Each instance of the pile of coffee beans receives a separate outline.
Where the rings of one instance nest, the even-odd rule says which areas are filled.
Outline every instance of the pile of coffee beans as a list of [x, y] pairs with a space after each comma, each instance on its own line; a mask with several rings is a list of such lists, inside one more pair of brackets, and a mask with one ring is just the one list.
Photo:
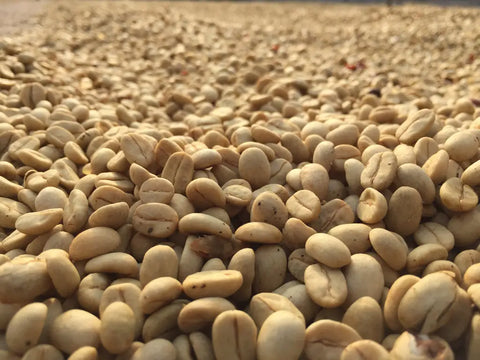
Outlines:
[[395, 7], [346, 5], [123, 2], [59, 2], [48, 3], [42, 16], [30, 19], [30, 25], [0, 39], [0, 359], [140, 360], [335, 360], [480, 359], [480, 75], [479, 9], [446, 8], [408, 5]]

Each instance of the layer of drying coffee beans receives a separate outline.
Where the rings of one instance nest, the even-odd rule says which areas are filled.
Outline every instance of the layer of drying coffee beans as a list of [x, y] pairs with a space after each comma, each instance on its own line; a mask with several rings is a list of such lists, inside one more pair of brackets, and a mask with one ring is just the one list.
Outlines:
[[64, 2], [47, 3], [44, 14], [0, 40], [0, 359], [47, 360], [190, 360], [337, 360], [480, 359], [480, 208], [477, 201], [480, 188], [480, 10], [416, 6], [214, 3]]

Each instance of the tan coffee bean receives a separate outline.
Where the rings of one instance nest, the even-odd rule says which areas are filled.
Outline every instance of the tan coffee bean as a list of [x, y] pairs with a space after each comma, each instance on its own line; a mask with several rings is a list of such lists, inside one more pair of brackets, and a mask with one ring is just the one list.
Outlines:
[[435, 186], [433, 182], [423, 170], [418, 166], [414, 164], [405, 164], [398, 167], [395, 182], [398, 186], [408, 186], [413, 188], [417, 190], [421, 196], [424, 204], [430, 204], [434, 201], [435, 197]]
[[474, 190], [468, 185], [462, 184], [461, 179], [453, 177], [445, 181], [440, 188], [439, 194], [443, 205], [448, 209], [453, 211], [460, 212], [465, 212], [473, 209], [478, 203], [478, 197]]
[[203, 149], [193, 153], [192, 157], [194, 164], [194, 169], [204, 169], [222, 163], [222, 157], [216, 150], [210, 149]]
[[173, 234], [177, 228], [178, 216], [174, 210], [169, 205], [159, 203], [140, 204], [136, 209], [133, 216], [132, 223], [135, 229], [139, 232], [145, 235], [161, 238], [167, 237]]
[[315, 264], [307, 267], [305, 271], [305, 283], [307, 291], [310, 296], [315, 303], [323, 307], [330, 308], [338, 307], [344, 303], [347, 297], [347, 284], [343, 273], [337, 269], [333, 269], [321, 264]]
[[21, 308], [12, 318], [9, 323], [5, 333], [5, 339], [9, 350], [18, 354], [23, 354], [38, 343], [42, 331], [44, 326], [47, 315], [47, 307], [44, 303], [33, 302]]
[[318, 359], [318, 354], [323, 354], [325, 359], [340, 359], [342, 353], [348, 345], [357, 341], [362, 340], [360, 336], [354, 329], [347, 325], [340, 322], [327, 319], [317, 321], [308, 326], [305, 333], [305, 345], [304, 352], [308, 360]]
[[69, 255], [66, 251], [58, 249], [54, 249], [45, 251], [40, 254], [39, 258], [44, 258], [46, 262], [46, 268], [55, 289], [62, 297], [69, 297], [75, 292], [80, 282], [80, 276], [76, 268], [69, 259]]
[[41, 344], [35, 346], [31, 348], [26, 352], [22, 358], [24, 360], [48, 360], [46, 359], [55, 360], [63, 360], [64, 358], [62, 353], [57, 349], [53, 346], [48, 344]]
[[350, 251], [346, 245], [340, 240], [331, 235], [325, 234], [315, 234], [309, 237], [305, 245], [305, 249], [307, 254], [317, 260], [319, 263], [331, 268], [340, 268], [349, 264], [350, 262]]
[[186, 186], [191, 182], [193, 175], [194, 169], [194, 165], [192, 157], [183, 151], [179, 151], [171, 155], [166, 162], [162, 172], [161, 177], [166, 179], [170, 181], [174, 186], [176, 193], [185, 193]]
[[57, 208], [64, 208], [68, 201], [67, 194], [66, 196], [65, 192], [57, 188], [51, 187], [46, 187], [39, 192], [35, 199], [35, 210], [38, 211]]
[[182, 285], [179, 281], [171, 277], [159, 277], [146, 284], [142, 290], [140, 300], [140, 305], [144, 313], [151, 314], [179, 297], [183, 290]]
[[45, 171], [49, 169], [52, 165], [52, 160], [46, 156], [39, 152], [32, 149], [24, 148], [17, 151], [17, 157], [24, 165], [29, 166], [36, 170]]
[[369, 159], [367, 164], [361, 175], [361, 183], [364, 188], [372, 187], [377, 190], [381, 191], [389, 187], [394, 180], [397, 169], [397, 161], [395, 155], [390, 151], [375, 154]]
[[395, 133], [395, 135], [401, 143], [412, 144], [413, 143], [422, 137], [427, 135], [435, 120], [435, 114], [432, 110], [428, 109], [422, 109], [415, 113], [411, 113], [407, 119], [399, 126]]
[[446, 341], [451, 342], [461, 339], [460, 338], [465, 332], [469, 326], [473, 315], [472, 302], [468, 293], [459, 287], [457, 287], [457, 294], [454, 303], [450, 309], [451, 319], [448, 323], [436, 331], [436, 335]]
[[299, 248], [303, 248], [307, 239], [316, 232], [314, 229], [308, 226], [300, 220], [296, 218], [289, 218], [285, 224], [282, 233], [283, 237], [282, 244], [290, 250], [298, 249]]
[[226, 204], [229, 204], [233, 206], [237, 206], [242, 207], [247, 206], [252, 198], [252, 191], [248, 187], [240, 185], [233, 184], [223, 188], [226, 200]]
[[200, 330], [207, 326], [212, 324], [216, 317], [224, 311], [235, 310], [235, 306], [225, 299], [217, 297], [208, 297], [195, 300], [189, 303], [183, 307], [178, 316], [178, 326], [183, 332], [188, 333]]
[[303, 315], [307, 324], [315, 318], [315, 316], [318, 312], [320, 307], [316, 304], [312, 300], [309, 295], [304, 284], [296, 280], [288, 282], [283, 285], [274, 291], [288, 298]]
[[204, 178], [202, 179], [196, 179], [189, 183], [186, 188], [186, 195], [195, 208], [201, 211], [207, 209], [211, 207], [219, 207], [224, 208], [226, 203], [225, 195], [223, 191], [219, 185], [215, 181], [208, 179]]
[[405, 186], [401, 186], [393, 193], [390, 199], [388, 212], [385, 221], [388, 229], [401, 235], [406, 236], [412, 234], [417, 230], [421, 220], [422, 210], [422, 200], [420, 195], [416, 189]]
[[121, 252], [113, 252], [107, 254], [99, 255], [88, 260], [85, 265], [84, 271], [87, 273], [110, 273], [123, 275], [127, 277], [138, 277], [138, 264], [132, 255]]
[[231, 311], [226, 311], [217, 316], [212, 327], [212, 342], [216, 358], [221, 359], [244, 360], [254, 360], [256, 355], [257, 328], [253, 320], [244, 312], [236, 310]]
[[442, 149], [437, 152], [428, 158], [422, 166], [422, 168], [425, 172], [431, 179], [436, 185], [442, 183], [447, 178], [447, 174], [449, 163], [449, 154], [444, 150]]
[[253, 289], [255, 293], [272, 291], [283, 283], [287, 270], [287, 257], [284, 250], [279, 245], [261, 245], [255, 252], [255, 275], [253, 283]]
[[75, 189], [70, 192], [69, 196], [68, 201], [64, 209], [63, 216], [63, 221], [64, 229], [71, 233], [76, 233], [80, 231], [86, 223], [88, 219], [88, 200], [84, 193], [80, 190]]
[[140, 297], [141, 291], [137, 283], [124, 282], [122, 283], [112, 284], [106, 288], [101, 297], [99, 309], [100, 318], [108, 306], [116, 301], [120, 301], [126, 303], [133, 311], [135, 318], [135, 339], [142, 331], [142, 327], [144, 323], [144, 318], [140, 304]]
[[408, 248], [407, 244], [401, 236], [397, 234], [381, 228], [371, 229], [369, 235], [370, 241], [374, 250], [387, 264], [390, 267], [394, 270], [398, 271], [404, 268], [407, 262]]
[[344, 271], [347, 287], [347, 293], [348, 293], [345, 304], [350, 305], [359, 298], [365, 296], [369, 296], [378, 301], [380, 300], [383, 292], [384, 284], [384, 279], [383, 272], [379, 263], [372, 257], [366, 254], [352, 254], [350, 264], [346, 266]]
[[[427, 334], [434, 332], [449, 321], [451, 313], [450, 310], [456, 295], [456, 282], [452, 277], [444, 273], [439, 272], [428, 275], [420, 280], [408, 289], [399, 304], [398, 309], [398, 318], [401, 324], [407, 329], [414, 329], [418, 330], [422, 333]], [[430, 296], [432, 293], [436, 294], [435, 299]]]
[[230, 239], [232, 235], [231, 229], [228, 224], [217, 218], [213, 216], [207, 214], [197, 213], [193, 213], [183, 216], [178, 223], [178, 228], [181, 233], [192, 234], [209, 234], [218, 236], [225, 239]]
[[304, 282], [304, 275], [305, 271], [308, 266], [316, 263], [317, 261], [306, 253], [305, 248], [300, 248], [295, 250], [289, 255], [288, 260], [288, 269], [291, 275], [292, 275], [299, 281]]
[[78, 301], [82, 308], [94, 314], [99, 314], [99, 306], [104, 290], [110, 285], [110, 281], [109, 277], [105, 274], [94, 273], [85, 276], [81, 281], [78, 287], [77, 297]]
[[46, 292], [52, 287], [52, 283], [47, 271], [47, 267], [45, 261], [41, 259], [31, 259], [27, 258], [14, 262], [10, 261], [5, 263], [0, 266], [0, 301], [3, 303], [21, 303], [33, 300], [36, 297]]
[[397, 162], [398, 166], [409, 163], [414, 164], [416, 164], [417, 160], [416, 159], [416, 155], [413, 147], [409, 145], [404, 144], [400, 144], [394, 148], [393, 151], [397, 159]]
[[120, 244], [121, 239], [116, 230], [104, 227], [96, 227], [94, 228], [88, 229], [78, 234], [73, 240], [69, 249], [69, 253], [72, 260], [85, 260], [114, 251]]
[[324, 167], [319, 164], [314, 163], [303, 166], [300, 172], [300, 179], [301, 185], [304, 190], [309, 190], [313, 192], [320, 200], [326, 199], [328, 192], [328, 187], [329, 177], [328, 173]]
[[435, 260], [428, 264], [425, 268], [423, 272], [422, 276], [425, 276], [431, 273], [444, 271], [445, 272], [451, 272], [453, 275], [456, 281], [461, 286], [463, 281], [462, 279], [462, 275], [459, 268], [454, 262], [446, 260]]
[[134, 314], [128, 305], [122, 302], [114, 302], [105, 309], [101, 317], [100, 338], [102, 344], [109, 353], [118, 354], [125, 352], [133, 342], [135, 334], [135, 319]]
[[46, 99], [46, 91], [44, 87], [39, 83], [35, 82], [28, 84], [24, 85], [20, 93], [20, 98], [23, 104], [33, 109], [39, 102]]
[[222, 297], [226, 298], [236, 292], [241, 287], [243, 280], [242, 275], [239, 271], [233, 270], [228, 270], [218, 271], [212, 270], [214, 271], [203, 271], [187, 276], [183, 283], [183, 290], [188, 297], [195, 299], [205, 297]]
[[20, 231], [26, 234], [33, 235], [38, 235], [46, 232], [50, 230], [59, 223], [63, 216], [63, 209], [56, 208], [54, 209], [50, 209], [29, 213], [24, 214], [18, 217], [15, 223], [15, 227]]
[[274, 244], [282, 242], [282, 233], [273, 225], [267, 223], [259, 222], [251, 222], [243, 225], [238, 228], [235, 232], [235, 238], [242, 241], [249, 242], [269, 244]]
[[76, 309], [65, 312], [56, 318], [50, 330], [50, 337], [53, 345], [62, 351], [71, 354], [76, 350], [83, 346], [90, 346], [97, 347], [100, 342], [100, 335], [101, 321], [95, 316], [83, 310]]
[[370, 340], [360, 340], [352, 343], [346, 346], [342, 352], [340, 360], [389, 360], [390, 356], [387, 350], [377, 342]]
[[178, 268], [178, 258], [175, 252], [171, 247], [164, 245], [158, 245], [151, 248], [146, 252], [140, 267], [139, 278], [143, 287], [153, 280], [157, 278], [168, 276], [173, 278], [177, 278]]
[[76, 142], [72, 141], [67, 141], [65, 144], [63, 149], [66, 157], [78, 165], [84, 165], [88, 163], [89, 161], [88, 157], [86, 155], [81, 147]]
[[288, 211], [292, 216], [301, 220], [306, 223], [308, 223], [314, 220], [319, 216], [321, 208], [320, 200], [312, 191], [308, 190], [299, 190], [289, 198], [286, 203], [286, 207]]
[[104, 185], [106, 186], [101, 186], [92, 192], [88, 199], [91, 206], [94, 210], [96, 210], [103, 206], [108, 205], [115, 203], [121, 202], [125, 202], [130, 205], [132, 204], [132, 199], [131, 195], [127, 194], [122, 190], [114, 186], [108, 185]]
[[305, 323], [290, 312], [286, 311], [277, 311], [268, 317], [263, 324], [258, 334], [257, 347], [257, 359], [262, 360], [277, 359], [281, 357], [283, 359], [297, 359], [302, 352], [305, 339]]
[[139, 193], [139, 197], [144, 203], [155, 202], [167, 204], [170, 202], [174, 194], [174, 187], [171, 182], [166, 179], [160, 178], [151, 178], [142, 182]]
[[250, 212], [250, 221], [255, 222], [264, 222], [275, 226], [279, 229], [282, 229], [284, 225], [288, 218], [288, 213], [287, 208], [279, 196], [271, 192], [266, 191], [257, 196], [253, 202]]
[[346, 202], [342, 200], [338, 199], [333, 199], [323, 205], [319, 217], [315, 220], [309, 224], [313, 228], [318, 232], [327, 232], [334, 227], [343, 224], [349, 224], [354, 222], [355, 216], [354, 212]]
[[438, 260], [445, 260], [448, 255], [448, 251], [440, 244], [431, 243], [427, 244], [421, 245], [410, 251], [407, 257], [407, 262], [406, 264], [408, 272], [414, 274], [420, 274], [427, 265], [433, 261]]
[[173, 340], [173, 344], [177, 351], [177, 359], [186, 359], [192, 357], [199, 359], [209, 359], [213, 360], [215, 358], [213, 349], [212, 342], [208, 336], [201, 332], [193, 332], [188, 335], [182, 334], [178, 336]]
[[107, 227], [115, 229], [119, 228], [127, 222], [128, 215], [129, 211], [129, 205], [125, 202], [119, 202], [103, 206], [93, 212], [88, 219], [88, 223], [90, 227]]
[[448, 360], [453, 360], [455, 357], [448, 343], [439, 337], [431, 337], [422, 334], [418, 335], [414, 335], [406, 331], [397, 338], [390, 353], [390, 357], [395, 360], [404, 360], [411, 359], [413, 356], [425, 359], [435, 359], [440, 358]]
[[373, 224], [377, 223], [383, 219], [387, 215], [388, 207], [387, 202], [383, 194], [377, 190], [373, 188], [369, 187], [364, 190], [361, 194], [359, 200], [357, 208], [357, 217], [365, 223], [369, 224]]
[[256, 189], [267, 184], [269, 180], [270, 176], [270, 165], [269, 161], [267, 157], [263, 151], [257, 148], [249, 148], [241, 153], [238, 166], [238, 170], [241, 177], [249, 182], [255, 190]]
[[245, 248], [238, 251], [233, 255], [228, 265], [228, 270], [235, 270], [240, 272], [242, 276], [243, 281], [240, 287], [232, 296], [233, 299], [239, 301], [246, 301], [250, 299], [252, 294], [253, 281], [255, 274], [255, 254], [253, 250], [249, 248]]
[[363, 189], [361, 182], [361, 174], [365, 168], [364, 164], [360, 161], [356, 159], [351, 158], [346, 160], [344, 164], [345, 179], [348, 185], [348, 189], [351, 194], [360, 194]]
[[464, 130], [455, 133], [446, 140], [444, 146], [445, 149], [448, 153], [451, 159], [459, 162], [470, 159], [477, 153], [479, 144], [478, 140], [474, 134], [469, 131]]
[[176, 300], [171, 303], [161, 308], [152, 314], [147, 318], [143, 327], [142, 334], [143, 339], [147, 342], [155, 338], [161, 338], [172, 339], [180, 333], [177, 323], [178, 314], [179, 314], [181, 310], [188, 302], [187, 300]]
[[159, 354], [161, 354], [161, 360], [173, 360], [177, 359], [177, 352], [174, 346], [170, 341], [163, 339], [153, 339], [138, 349], [134, 354], [132, 358], [134, 360], [151, 360], [158, 359]]
[[135, 163], [146, 168], [151, 164], [154, 159], [154, 150], [156, 143], [155, 139], [154, 139], [149, 136], [136, 133], [129, 133], [121, 137], [121, 148], [125, 155], [125, 156], [130, 163]]
[[373, 109], [370, 113], [368, 119], [377, 123], [394, 123], [398, 115], [398, 113], [394, 108], [386, 106], [378, 106]]
[[434, 222], [423, 222], [418, 228], [413, 235], [416, 243], [419, 245], [428, 244], [439, 244], [449, 251], [454, 247], [455, 240], [453, 234], [444, 226], [438, 223]]
[[299, 319], [304, 321], [303, 314], [299, 310], [290, 300], [283, 296], [278, 294], [265, 292], [257, 294], [251, 298], [249, 308], [249, 314], [254, 321], [258, 328], [262, 328], [263, 324], [268, 317], [275, 312], [283, 310], [290, 312], [295, 315]]
[[313, 162], [321, 165], [328, 171], [329, 171], [335, 159], [335, 146], [332, 142], [328, 141], [323, 141], [317, 145], [313, 154]]
[[328, 234], [333, 236], [342, 241], [349, 249], [352, 254], [366, 252], [371, 246], [369, 239], [369, 234], [371, 229], [368, 225], [357, 223], [353, 223], [349, 224], [342, 224], [331, 228], [328, 232]]
[[369, 339], [379, 343], [384, 337], [384, 323], [382, 310], [378, 302], [369, 296], [365, 296], [358, 299], [348, 307], [343, 317], [342, 322], [350, 326], [364, 339]]

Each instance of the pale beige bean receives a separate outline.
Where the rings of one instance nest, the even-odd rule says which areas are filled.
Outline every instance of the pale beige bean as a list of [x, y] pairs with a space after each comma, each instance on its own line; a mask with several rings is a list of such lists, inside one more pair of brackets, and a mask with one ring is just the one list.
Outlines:
[[286, 248], [290, 250], [294, 250], [299, 248], [303, 248], [307, 239], [312, 235], [316, 233], [314, 229], [308, 226], [300, 220], [296, 218], [289, 218], [286, 223], [282, 231], [283, 238], [282, 243]]
[[404, 144], [400, 144], [394, 148], [393, 151], [397, 159], [398, 166], [409, 163], [416, 164], [416, 155], [413, 147], [409, 145]]
[[154, 150], [156, 143], [155, 139], [149, 136], [141, 134], [135, 133], [131, 133], [122, 136], [120, 142], [122, 151], [124, 152], [125, 156], [130, 163], [135, 163], [146, 168], [151, 164], [154, 159], [155, 154]]
[[7, 262], [0, 266], [0, 301], [4, 303], [20, 303], [33, 300], [37, 296], [46, 292], [52, 287], [52, 283], [47, 271], [46, 261], [39, 259], [30, 259], [26, 258], [15, 262]]
[[100, 334], [101, 321], [95, 316], [83, 310], [76, 309], [67, 311], [56, 318], [50, 330], [50, 338], [54, 346], [67, 354], [71, 354], [76, 350], [84, 346], [90, 346], [97, 347], [100, 343]]
[[421, 196], [424, 204], [430, 204], [434, 201], [436, 189], [434, 183], [422, 168], [415, 164], [404, 164], [398, 167], [395, 181], [394, 181], [397, 186], [408, 186], [413, 188], [417, 190]]
[[250, 222], [263, 222], [271, 224], [282, 230], [284, 225], [288, 218], [288, 206], [286, 207], [284, 203], [279, 196], [271, 192], [267, 191], [257, 196], [253, 202], [251, 207], [250, 214]]
[[282, 233], [278, 228], [273, 225], [267, 223], [259, 222], [252, 222], [239, 226], [235, 232], [235, 239], [243, 241], [248, 242], [270, 244], [274, 244], [282, 242]]
[[318, 261], [318, 262], [331, 268], [340, 268], [349, 264], [350, 262], [350, 251], [346, 245], [342, 241], [331, 235], [325, 234], [315, 234], [309, 237], [305, 245], [305, 249], [307, 254]]
[[26, 234], [31, 235], [38, 235], [46, 232], [50, 230], [60, 222], [63, 217], [63, 209], [56, 208], [54, 209], [50, 209], [24, 214], [17, 218], [15, 225], [16, 229]]
[[475, 162], [474, 162], [467, 167], [464, 171], [461, 177], [462, 183], [463, 183], [472, 187], [478, 186], [480, 183], [480, 160], [479, 160]]
[[67, 196], [63, 190], [53, 187], [46, 187], [39, 192], [35, 199], [35, 210], [38, 211], [57, 208], [64, 208], [68, 201]]
[[182, 151], [174, 153], [170, 156], [168, 158], [162, 172], [161, 177], [166, 179], [170, 181], [174, 186], [176, 193], [184, 193], [187, 186], [191, 181], [193, 176], [194, 168], [194, 164], [191, 156], [186, 153]]
[[286, 311], [277, 311], [268, 317], [263, 324], [258, 334], [257, 347], [257, 358], [261, 360], [280, 359], [290, 360], [298, 359], [303, 349], [305, 338], [305, 323], [290, 312]]
[[243, 280], [242, 274], [238, 271], [234, 270], [214, 270], [210, 271], [204, 271], [189, 275], [182, 283], [185, 294], [193, 299], [204, 297], [228, 297], [236, 292], [241, 287]]
[[473, 209], [478, 203], [478, 197], [476, 193], [473, 188], [468, 185], [463, 184], [459, 178], [453, 177], [445, 181], [440, 188], [439, 194], [441, 202], [447, 209], [458, 212], [466, 212]]
[[214, 181], [210, 179], [204, 178], [199, 178], [201, 179], [196, 179], [189, 183], [186, 188], [186, 195], [187, 197], [197, 210], [201, 211], [207, 209], [211, 207], [219, 207], [224, 208], [226, 203], [226, 198], [224, 193], [221, 187]]
[[376, 342], [371, 340], [360, 340], [352, 343], [345, 347], [342, 352], [340, 360], [390, 360], [390, 356], [388, 351], [383, 346]]
[[139, 279], [143, 287], [153, 280], [157, 278], [168, 276], [173, 278], [177, 278], [178, 268], [178, 258], [176, 253], [171, 247], [164, 245], [158, 245], [151, 248], [146, 252], [140, 267]]
[[369, 296], [365, 296], [358, 299], [348, 307], [343, 317], [342, 322], [350, 326], [364, 339], [372, 340], [378, 343], [382, 341], [384, 337], [384, 324], [383, 313], [379, 303]]
[[356, 211], [358, 218], [367, 224], [373, 224], [377, 223], [383, 219], [386, 215], [388, 210], [388, 205], [386, 200], [383, 194], [377, 190], [373, 188], [369, 187], [364, 190], [361, 194], [359, 198], [359, 202]]
[[318, 232], [327, 232], [334, 227], [338, 225], [345, 224], [349, 224], [354, 222], [355, 215], [352, 209], [345, 201], [338, 199], [333, 199], [328, 202], [322, 206], [322, 209], [318, 218], [309, 224], [313, 228]]
[[257, 294], [251, 298], [248, 310], [249, 314], [256, 324], [257, 328], [261, 328], [266, 319], [275, 312], [283, 310], [288, 311], [295, 315], [300, 320], [304, 321], [304, 316], [294, 304], [287, 298], [281, 295], [274, 293], [265, 292]]
[[313, 154], [313, 162], [321, 165], [328, 171], [329, 171], [335, 159], [335, 146], [332, 142], [328, 141], [321, 141], [317, 146]]
[[321, 164], [311, 163], [313, 164], [308, 164], [302, 167], [300, 173], [300, 179], [301, 185], [304, 190], [309, 190], [313, 192], [320, 200], [324, 200], [327, 198], [328, 190], [329, 176], [327, 171]]
[[85, 260], [114, 251], [120, 244], [121, 239], [117, 231], [106, 227], [97, 227], [95, 228], [88, 229], [78, 234], [73, 240], [69, 249], [69, 253], [72, 260]]
[[352, 254], [366, 252], [371, 246], [369, 238], [369, 234], [372, 228], [367, 225], [358, 223], [353, 223], [349, 224], [344, 224], [338, 225], [332, 228], [327, 233], [337, 238], [343, 242], [349, 249]]
[[357, 341], [362, 340], [360, 336], [354, 329], [347, 325], [340, 322], [327, 319], [328, 320], [319, 320], [313, 323], [306, 329], [305, 336], [305, 345], [304, 352], [307, 359], [312, 360], [320, 359], [318, 354], [322, 354], [322, 358], [331, 360], [340, 358], [343, 351], [348, 345]]
[[391, 331], [400, 331], [403, 327], [399, 320], [398, 315], [398, 309], [399, 305], [405, 294], [410, 288], [420, 280], [417, 276], [411, 275], [403, 275], [396, 280], [392, 285], [386, 297], [383, 311], [386, 324]]
[[223, 221], [213, 216], [207, 214], [199, 213], [192, 213], [186, 215], [182, 217], [178, 223], [178, 228], [181, 233], [190, 234], [209, 234], [218, 236], [225, 239], [231, 239], [232, 233], [230, 226]]
[[57, 349], [53, 346], [48, 344], [41, 344], [35, 346], [31, 348], [26, 352], [22, 358], [22, 360], [64, 360], [63, 354]]
[[233, 310], [231, 311], [226, 311], [217, 316], [212, 327], [212, 340], [214, 352], [217, 359], [248, 360], [254, 360], [256, 354], [257, 328], [252, 318], [242, 311]]
[[287, 257], [284, 250], [279, 245], [261, 245], [255, 252], [255, 276], [253, 282], [253, 291], [256, 293], [273, 290], [282, 284], [286, 275], [287, 269]]
[[76, 142], [72, 141], [69, 141], [65, 143], [63, 150], [66, 157], [78, 165], [83, 165], [88, 163], [89, 161], [88, 157], [86, 155], [81, 147]]
[[350, 305], [359, 298], [365, 296], [369, 296], [378, 301], [381, 299], [385, 283], [382, 269], [380, 265], [373, 257], [366, 254], [352, 254], [350, 264], [346, 266], [344, 271], [347, 287], [347, 296], [345, 304]]
[[455, 239], [451, 231], [447, 228], [439, 223], [433, 222], [423, 222], [418, 228], [413, 235], [417, 245], [429, 244], [430, 243], [435, 244], [439, 244], [445, 247], [449, 251], [454, 247]]
[[[405, 329], [418, 329], [421, 333], [428, 334], [434, 332], [449, 321], [451, 314], [451, 307], [455, 299], [457, 286], [455, 280], [450, 276], [444, 273], [438, 272], [426, 276], [409, 288], [401, 300], [398, 307], [398, 319]], [[435, 297], [430, 296], [434, 293]]]
[[267, 157], [263, 151], [257, 148], [249, 148], [241, 153], [238, 166], [238, 170], [241, 177], [249, 182], [252, 186], [252, 188], [256, 189], [268, 183], [270, 176], [270, 165], [269, 161]]
[[114, 229], [118, 229], [127, 222], [129, 211], [129, 205], [125, 202], [119, 202], [117, 203], [111, 204], [103, 206], [93, 212], [88, 219], [88, 225], [93, 228], [94, 227], [109, 227]]
[[134, 339], [135, 333], [135, 319], [134, 314], [128, 305], [122, 302], [114, 302], [107, 307], [101, 316], [100, 337], [101, 342], [107, 351], [113, 354], [119, 354], [125, 352], [131, 345]]
[[407, 262], [408, 248], [407, 244], [403, 238], [397, 234], [381, 228], [375, 228], [370, 231], [369, 236], [372, 246], [375, 251], [387, 264], [390, 267], [394, 270], [398, 271], [404, 268]]
[[147, 318], [143, 327], [142, 334], [143, 339], [147, 342], [155, 338], [161, 338], [172, 339], [180, 333], [177, 322], [178, 316], [181, 310], [190, 301], [184, 300], [175, 300], [175, 301], [161, 308], [152, 314]]
[[477, 153], [479, 144], [477, 137], [475, 136], [473, 132], [465, 130], [461, 130], [463, 131], [456, 132], [445, 141], [444, 148], [448, 153], [451, 159], [459, 162], [470, 159]]
[[110, 273], [122, 275], [129, 277], [138, 278], [139, 266], [134, 257], [129, 254], [121, 252], [114, 252], [106, 254], [99, 255], [88, 260], [85, 264], [84, 271], [87, 273]]
[[[197, 244], [201, 244], [201, 240], [206, 237], [202, 235], [200, 236], [189, 235], [186, 240], [185, 245], [181, 253], [179, 261], [178, 272], [178, 278], [181, 282], [189, 275], [194, 273], [200, 271], [204, 264], [203, 251], [206, 249], [200, 248], [201, 252], [198, 251]], [[214, 237], [215, 238], [211, 239], [216, 248], [220, 239], [220, 243], [224, 243], [223, 239]], [[209, 245], [207, 249], [209, 251], [210, 247]]]
[[395, 155], [390, 151], [374, 154], [369, 160], [361, 174], [361, 183], [364, 188], [372, 187], [377, 190], [381, 191], [389, 187], [394, 180], [397, 169], [397, 161]]
[[401, 235], [406, 236], [415, 232], [418, 228], [421, 220], [422, 212], [422, 198], [416, 189], [405, 186], [401, 186], [393, 193], [390, 199], [388, 212], [385, 219], [385, 223], [388, 229]]
[[58, 249], [53, 249], [42, 252], [39, 256], [39, 258], [44, 258], [46, 262], [46, 268], [55, 289], [62, 297], [66, 298], [72, 295], [76, 290], [80, 282], [80, 276], [77, 269], [69, 259], [69, 255], [66, 251]]
[[[449, 165], [449, 155], [443, 148], [428, 158], [423, 165], [422, 168], [435, 184], [437, 185], [443, 182], [447, 177], [447, 173]], [[462, 177], [463, 180], [463, 174]]]
[[96, 348], [92, 346], [82, 346], [73, 352], [68, 358], [68, 360], [97, 360], [98, 356], [98, 352]]
[[415, 113], [411, 113], [407, 119], [399, 126], [394, 135], [399, 139], [400, 142], [408, 144], [412, 144], [416, 141], [422, 137], [427, 135], [430, 129], [433, 125], [435, 120], [435, 114], [432, 110], [428, 109], [422, 109]]
[[182, 284], [174, 278], [170, 277], [159, 277], [147, 283], [141, 291], [140, 299], [140, 303], [143, 313], [150, 314], [156, 311], [179, 297], [183, 289]]
[[[154, 359], [163, 360], [177, 360], [177, 352], [173, 344], [169, 341], [165, 339], [155, 339], [148, 342], [137, 350], [132, 357], [132, 360], [156, 360]], [[161, 354], [161, 357], [158, 356]]]
[[216, 317], [224, 311], [235, 310], [235, 306], [226, 299], [217, 297], [208, 297], [195, 300], [189, 303], [183, 307], [178, 316], [178, 326], [183, 332], [188, 333], [200, 330], [212, 324]]
[[255, 254], [252, 248], [246, 248], [238, 251], [233, 255], [228, 265], [228, 270], [235, 270], [240, 272], [242, 276], [243, 281], [241, 287], [232, 295], [232, 299], [239, 301], [246, 301], [251, 298], [252, 292], [253, 281], [255, 274]]
[[98, 314], [99, 310], [99, 306], [104, 290], [110, 285], [110, 281], [109, 277], [105, 274], [94, 273], [85, 276], [81, 281], [78, 288], [77, 297], [79, 303], [82, 308], [94, 314]]
[[71, 233], [78, 233], [87, 222], [89, 214], [88, 211], [89, 204], [85, 193], [77, 189], [73, 189], [69, 195], [68, 201], [64, 209], [63, 218], [63, 224], [65, 230]]
[[210, 149], [201, 149], [193, 154], [192, 157], [194, 164], [194, 169], [204, 169], [222, 163], [222, 157], [216, 150]]
[[275, 290], [276, 293], [278, 293], [287, 298], [294, 304], [303, 315], [307, 324], [314, 319], [320, 308], [317, 304], [315, 304], [309, 295], [304, 284], [296, 280], [293, 280], [283, 285]]
[[33, 302], [21, 308], [11, 319], [6, 329], [5, 336], [6, 343], [10, 351], [19, 354], [23, 354], [28, 350], [33, 347], [39, 342], [40, 336], [44, 327], [47, 316], [47, 307], [44, 303]]
[[308, 190], [299, 190], [292, 195], [286, 202], [286, 208], [291, 216], [297, 218], [306, 223], [308, 223], [314, 220], [319, 216], [321, 210], [321, 206], [320, 199], [312, 191]]
[[407, 261], [406, 266], [408, 272], [414, 274], [420, 274], [428, 264], [436, 260], [445, 260], [448, 255], [448, 251], [442, 245], [434, 243], [430, 243], [419, 246], [410, 251], [407, 257]]
[[314, 264], [307, 267], [305, 271], [305, 284], [307, 292], [315, 303], [320, 306], [327, 308], [334, 308], [343, 304], [347, 297], [347, 282], [341, 270], [337, 269], [333, 269], [321, 264]]
[[448, 342], [453, 342], [458, 340], [465, 334], [473, 315], [472, 302], [468, 293], [460, 287], [457, 287], [457, 293], [453, 304], [449, 310], [450, 314], [450, 321], [436, 331], [436, 335]]
[[174, 194], [174, 187], [170, 181], [166, 179], [160, 178], [149, 178], [142, 182], [139, 192], [139, 197], [144, 203], [155, 202], [168, 204], [171, 200]]
[[233, 206], [237, 206], [242, 207], [247, 206], [252, 198], [252, 192], [250, 188], [239, 184], [233, 184], [222, 188], [224, 192], [226, 199], [226, 204], [229, 204]]
[[145, 235], [161, 238], [167, 237], [173, 234], [177, 228], [178, 216], [176, 212], [169, 205], [159, 203], [140, 204], [135, 210], [132, 221], [135, 230]]
[[448, 343], [444, 340], [438, 337], [434, 336], [431, 337], [426, 335], [415, 335], [405, 331], [396, 339], [390, 354], [391, 360], [403, 360], [412, 359], [412, 357], [422, 359], [438, 359], [453, 360], [455, 357]]

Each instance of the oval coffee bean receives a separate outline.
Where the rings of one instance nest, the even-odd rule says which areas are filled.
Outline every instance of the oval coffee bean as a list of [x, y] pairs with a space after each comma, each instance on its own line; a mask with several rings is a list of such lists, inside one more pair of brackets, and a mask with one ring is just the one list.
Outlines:
[[122, 302], [114, 302], [105, 309], [101, 317], [100, 338], [102, 344], [109, 353], [118, 354], [125, 352], [129, 348], [133, 341], [135, 336], [135, 319], [134, 314], [128, 305]]
[[242, 274], [238, 271], [234, 270], [213, 270], [209, 271], [204, 271], [189, 275], [183, 282], [183, 290], [187, 296], [193, 299], [204, 297], [221, 297], [226, 298], [233, 294], [241, 287], [243, 280]]

